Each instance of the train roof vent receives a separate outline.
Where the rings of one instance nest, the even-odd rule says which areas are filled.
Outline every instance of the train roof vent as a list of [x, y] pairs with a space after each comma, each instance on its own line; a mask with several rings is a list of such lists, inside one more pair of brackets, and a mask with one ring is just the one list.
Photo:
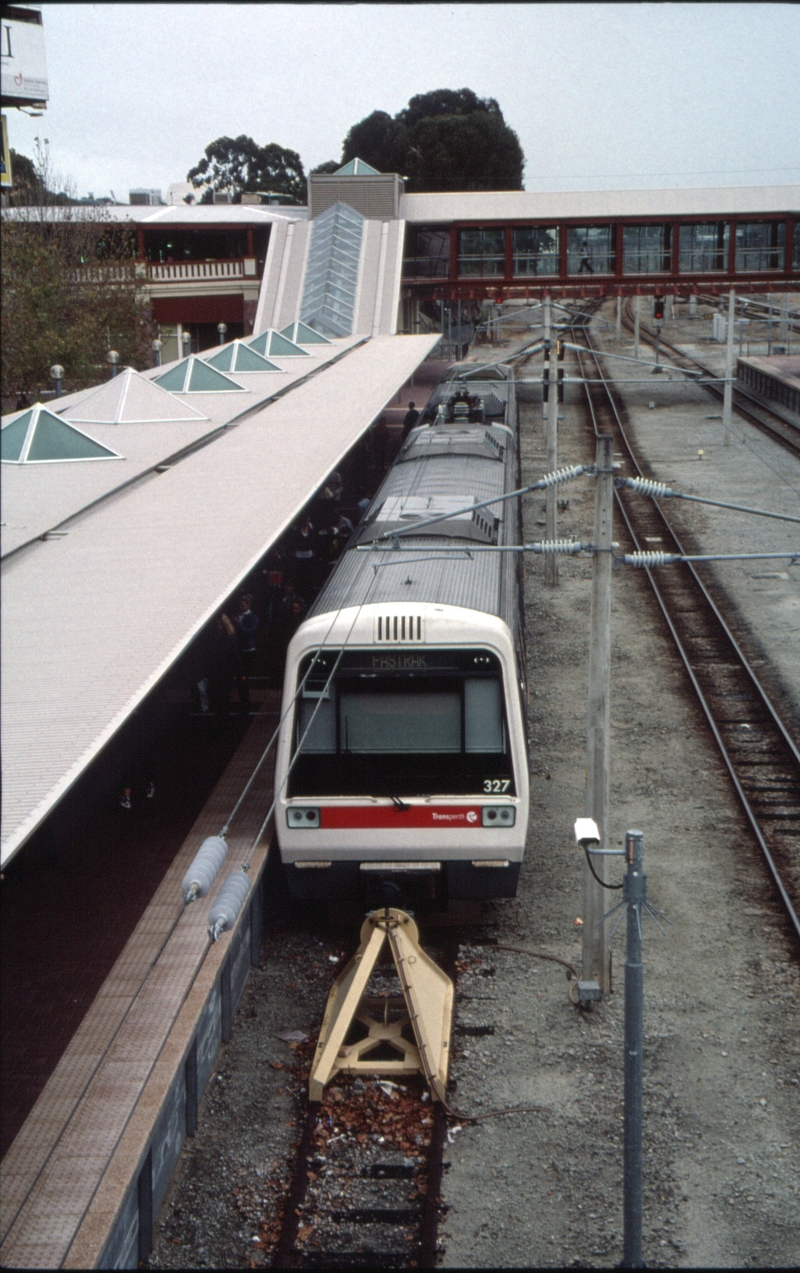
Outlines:
[[459, 538], [490, 544], [497, 543], [498, 518], [487, 508], [473, 509], [468, 507], [476, 502], [475, 496], [435, 495], [429, 497], [413, 496], [392, 496], [387, 499], [358, 537], [360, 543], [374, 541], [387, 531], [410, 530], [416, 522], [425, 522], [433, 518], [443, 519], [420, 529], [419, 535]]
[[387, 644], [401, 644], [406, 643], [419, 644], [424, 642], [425, 637], [424, 620], [421, 615], [405, 614], [378, 614], [374, 621], [374, 638], [376, 643]]
[[414, 461], [436, 455], [466, 455], [503, 460], [505, 441], [494, 432], [481, 425], [473, 426], [448, 425], [421, 429], [412, 436], [399, 458], [399, 462]]

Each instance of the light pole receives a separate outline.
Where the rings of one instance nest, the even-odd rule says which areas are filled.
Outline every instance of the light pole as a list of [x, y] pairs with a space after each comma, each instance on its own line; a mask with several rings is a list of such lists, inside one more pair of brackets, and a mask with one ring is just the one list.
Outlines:
[[155, 363], [156, 367], [160, 367], [162, 363], [162, 353], [163, 343], [158, 337], [152, 341], [152, 348], [154, 352]]
[[185, 331], [182, 334], [183, 352], [184, 356], [188, 356], [191, 351], [191, 336], [189, 332]]
[[111, 370], [112, 378], [116, 377], [120, 354], [117, 351], [112, 349], [108, 353], [107, 357], [108, 361], [111, 365]]
[[217, 325], [217, 329], [219, 336], [219, 344], [223, 346], [225, 342], [225, 338], [227, 331], [227, 323], [221, 322]]
[[55, 383], [55, 397], [60, 397], [62, 393], [62, 381], [65, 373], [63, 367], [59, 364], [53, 364], [50, 369], [50, 374]]

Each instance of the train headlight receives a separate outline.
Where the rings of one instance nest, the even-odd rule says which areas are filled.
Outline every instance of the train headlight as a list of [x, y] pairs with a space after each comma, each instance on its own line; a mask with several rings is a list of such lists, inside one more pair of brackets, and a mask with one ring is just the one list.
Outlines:
[[287, 809], [287, 826], [292, 829], [311, 829], [320, 827], [320, 808], [292, 806]]
[[516, 813], [515, 807], [510, 805], [503, 805], [499, 806], [483, 806], [482, 811], [482, 827], [508, 828], [515, 825]]

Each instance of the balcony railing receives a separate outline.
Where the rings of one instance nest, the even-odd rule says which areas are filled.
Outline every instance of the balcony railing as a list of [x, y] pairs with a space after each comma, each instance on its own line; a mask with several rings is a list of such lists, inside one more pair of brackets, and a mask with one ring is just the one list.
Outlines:
[[148, 278], [151, 282], [185, 282], [250, 277], [255, 278], [257, 273], [255, 258], [242, 259], [191, 261], [156, 263], [149, 263], [147, 268]]

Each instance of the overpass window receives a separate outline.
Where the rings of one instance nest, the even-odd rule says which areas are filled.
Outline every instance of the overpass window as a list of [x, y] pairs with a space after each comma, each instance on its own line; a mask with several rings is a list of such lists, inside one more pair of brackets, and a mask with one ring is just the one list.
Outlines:
[[464, 229], [459, 231], [459, 246], [458, 269], [459, 277], [468, 277], [505, 276], [504, 228], [491, 229]]
[[683, 273], [706, 273], [726, 270], [728, 257], [729, 227], [727, 223], [721, 222], [681, 224], [679, 228], [679, 271]]
[[792, 270], [800, 270], [800, 220], [795, 220], [794, 225], [793, 236]]
[[736, 225], [736, 271], [746, 273], [781, 269], [783, 265], [785, 238], [785, 222], [766, 222], [740, 223]]
[[406, 233], [403, 272], [405, 278], [449, 278], [450, 248], [450, 234], [448, 226], [407, 226]]
[[627, 274], [648, 274], [669, 272], [671, 267], [670, 234], [670, 224], [626, 225], [623, 230], [623, 272]]
[[568, 274], [575, 275], [582, 273], [593, 274], [609, 274], [615, 272], [614, 229], [612, 225], [572, 227], [568, 229]]
[[513, 276], [550, 276], [559, 274], [559, 234], [558, 227], [518, 227], [513, 229]]

